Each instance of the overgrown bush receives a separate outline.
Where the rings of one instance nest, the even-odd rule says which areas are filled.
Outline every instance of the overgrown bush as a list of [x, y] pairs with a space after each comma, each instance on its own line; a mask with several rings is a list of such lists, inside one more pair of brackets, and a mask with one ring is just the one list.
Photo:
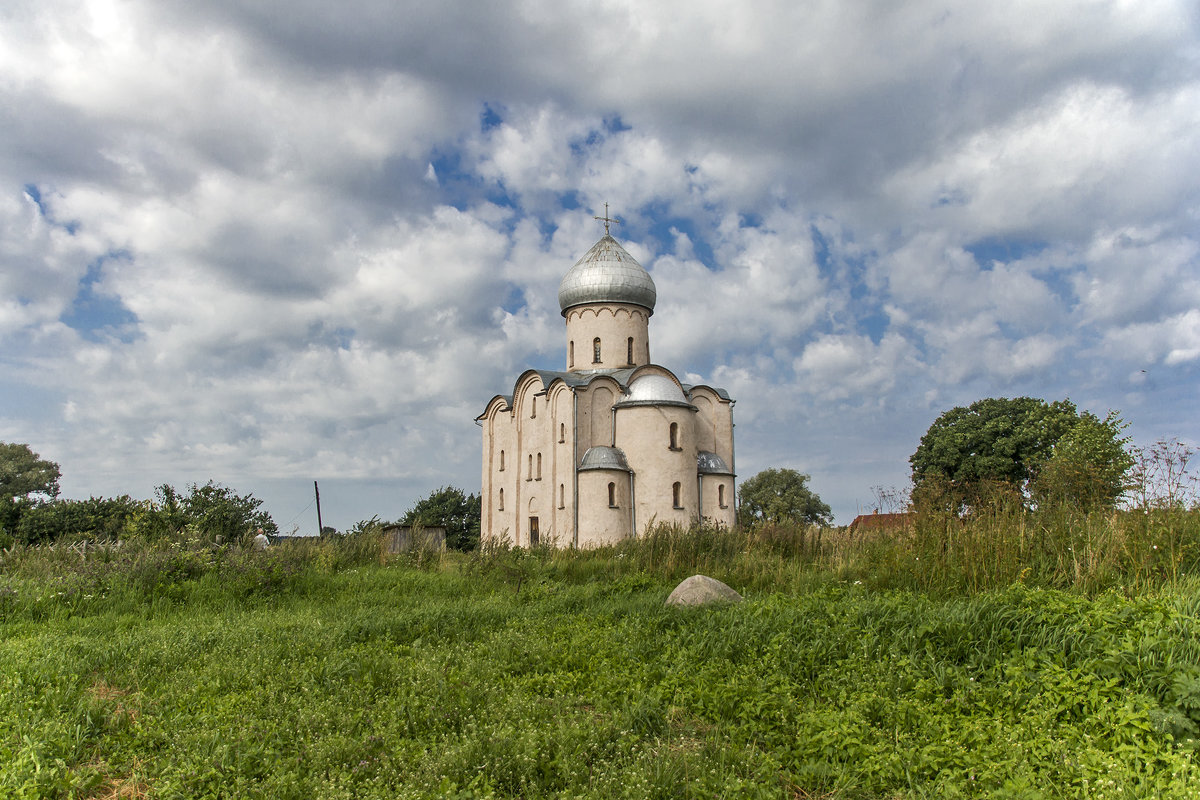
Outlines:
[[193, 540], [236, 542], [260, 529], [267, 534], [278, 534], [277, 525], [267, 512], [261, 510], [262, 501], [250, 494], [240, 495], [230, 488], [210, 482], [203, 485], [191, 484], [183, 493], [164, 483], [156, 491], [156, 501], [136, 500], [126, 495], [114, 498], [93, 497], [86, 500], [21, 500], [0, 504], [0, 523], [6, 533], [0, 547], [14, 543], [39, 544], [68, 540], [116, 541], [123, 538], [146, 541]]
[[21, 513], [15, 531], [17, 540], [27, 544], [35, 544], [66, 539], [70, 540], [83, 539], [110, 541], [128, 537], [133, 522], [152, 511], [152, 504], [147, 501], [137, 501], [126, 495], [114, 498], [92, 497], [86, 500], [51, 500], [32, 504]]

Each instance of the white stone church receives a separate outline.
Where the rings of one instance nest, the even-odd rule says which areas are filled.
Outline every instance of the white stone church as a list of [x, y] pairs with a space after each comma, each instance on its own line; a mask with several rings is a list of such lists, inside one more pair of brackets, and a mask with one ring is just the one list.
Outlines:
[[604, 236], [566, 273], [557, 292], [567, 335], [566, 372], [527, 370], [517, 379], [511, 395], [496, 395], [476, 421], [482, 426], [482, 538], [505, 538], [519, 546], [550, 542], [559, 546], [589, 547], [614, 543], [662, 523], [686, 526], [702, 518], [731, 527], [735, 522], [732, 401], [724, 390], [705, 385], [684, 385], [671, 370], [651, 362], [648, 326], [658, 293], [650, 275], [607, 231]]

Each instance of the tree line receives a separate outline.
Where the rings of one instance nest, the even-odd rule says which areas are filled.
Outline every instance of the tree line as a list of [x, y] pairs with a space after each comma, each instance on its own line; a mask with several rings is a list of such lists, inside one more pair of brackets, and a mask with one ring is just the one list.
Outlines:
[[277, 524], [262, 507], [262, 501], [250, 494], [241, 495], [230, 488], [211, 481], [204, 484], [191, 484], [181, 491], [166, 483], [156, 487], [154, 500], [139, 500], [126, 495], [115, 497], [91, 497], [85, 500], [59, 499], [61, 471], [57, 463], [43, 459], [26, 444], [0, 443], [0, 547], [17, 543], [35, 545], [72, 537], [111, 541], [121, 539], [164, 540], [180, 536], [234, 543], [259, 530], [271, 536], [278, 533]]
[[[909, 460], [911, 472], [910, 506], [964, 514], [1000, 496], [1031, 509], [1069, 508], [1084, 511], [1116, 508], [1121, 502], [1137, 508], [1196, 506], [1196, 481], [1187, 470], [1192, 449], [1176, 440], [1161, 441], [1146, 450], [1133, 447], [1124, 432], [1129, 425], [1114, 411], [1101, 418], [1066, 399], [1051, 402], [1031, 397], [985, 399], [943, 412], [929, 427]], [[188, 534], [232, 541], [260, 528], [269, 535], [279, 533], [275, 522], [261, 507], [263, 501], [212, 482], [188, 485], [182, 492], [167, 484], [157, 487], [154, 500], [136, 500], [128, 496], [59, 501], [60, 466], [35, 454], [27, 444], [0, 443], [0, 544], [36, 544], [71, 535], [107, 540], [131, 536], [153, 540]], [[738, 523], [744, 526], [793, 524], [827, 526], [833, 523], [831, 509], [809, 485], [810, 476], [788, 468], [769, 468], [740, 483], [738, 494]], [[445, 527], [448, 548], [469, 551], [479, 546], [482, 497], [445, 485], [419, 500], [401, 519], [399, 524]]]

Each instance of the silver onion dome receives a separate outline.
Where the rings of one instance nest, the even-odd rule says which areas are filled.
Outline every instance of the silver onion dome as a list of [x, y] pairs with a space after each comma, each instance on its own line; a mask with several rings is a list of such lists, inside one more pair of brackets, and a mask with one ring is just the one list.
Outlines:
[[586, 451], [579, 467], [579, 471], [590, 470], [619, 470], [627, 472], [631, 471], [628, 465], [624, 452], [620, 448], [605, 446], [593, 446]]
[[560, 283], [558, 295], [561, 310], [564, 316], [570, 307], [594, 303], [626, 303], [641, 306], [653, 313], [656, 297], [656, 288], [649, 274], [616, 240], [606, 233], [568, 272]]

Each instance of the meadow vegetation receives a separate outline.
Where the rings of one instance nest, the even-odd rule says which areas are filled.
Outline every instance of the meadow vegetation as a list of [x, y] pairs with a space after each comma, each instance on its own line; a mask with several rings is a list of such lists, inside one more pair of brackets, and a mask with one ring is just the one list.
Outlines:
[[[17, 798], [814, 797], [1182, 798], [1200, 796], [1200, 578], [1200, 512], [1177, 505], [1122, 511], [1029, 510], [999, 494], [965, 519], [930, 506], [907, 529], [887, 533], [766, 525], [738, 531], [663, 528], [619, 546], [583, 552], [547, 547], [526, 551], [491, 541], [472, 553], [419, 551], [386, 557], [377, 524], [362, 524], [347, 536], [288, 542], [262, 552], [198, 537], [187, 526], [165, 538], [90, 549], [14, 545], [0, 554], [0, 796]], [[698, 572], [721, 579], [746, 596], [744, 604], [691, 610], [664, 608], [663, 600], [678, 580]]]

